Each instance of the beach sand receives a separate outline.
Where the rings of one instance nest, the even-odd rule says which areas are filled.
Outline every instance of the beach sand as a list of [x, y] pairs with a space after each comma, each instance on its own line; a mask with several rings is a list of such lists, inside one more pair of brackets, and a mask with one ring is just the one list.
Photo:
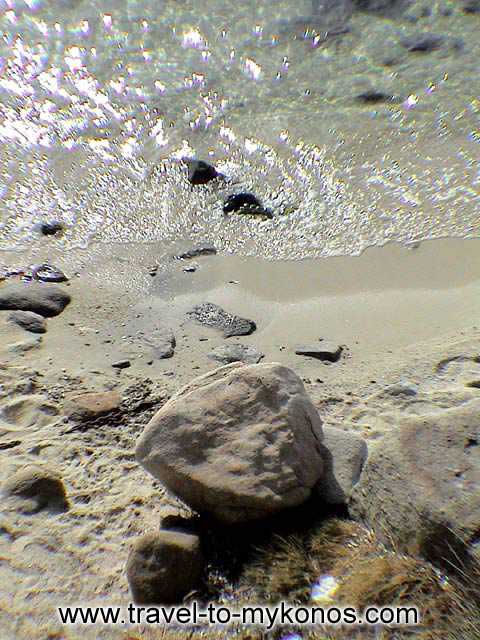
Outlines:
[[[2, 639], [89, 638], [121, 638], [124, 631], [112, 628], [61, 628], [55, 617], [55, 607], [62, 604], [126, 604], [129, 598], [124, 568], [129, 546], [136, 536], [158, 527], [160, 505], [176, 503], [134, 460], [134, 443], [151, 416], [175, 390], [195, 377], [219, 365], [206, 356], [214, 348], [228, 342], [255, 346], [267, 361], [280, 362], [293, 368], [302, 378], [325, 423], [360, 433], [371, 443], [394, 427], [400, 416], [435, 412], [475, 399], [480, 379], [480, 261], [479, 240], [445, 240], [426, 241], [413, 249], [394, 244], [368, 250], [358, 257], [338, 257], [296, 262], [271, 262], [218, 254], [179, 261], [171, 257], [190, 246], [95, 246], [54, 260], [72, 279], [65, 286], [73, 300], [60, 316], [48, 320], [48, 332], [40, 339], [6, 322], [7, 311], [0, 312], [0, 393], [2, 398], [0, 445], [8, 457], [0, 472], [0, 481], [28, 462], [57, 470], [64, 480], [71, 507], [66, 513], [26, 515], [6, 507], [0, 519], [0, 551], [3, 583], [10, 585], [0, 596], [0, 624]], [[184, 315], [195, 305], [208, 300], [233, 313], [254, 320], [258, 328], [252, 335], [225, 339], [218, 331], [194, 323]], [[123, 399], [113, 413], [83, 427], [71, 420], [69, 398], [83, 392], [118, 391]], [[332, 364], [294, 354], [297, 345], [317, 343], [322, 338], [344, 347], [340, 360]], [[177, 344], [173, 358], [155, 359], [155, 340], [167, 328], [174, 332]], [[1, 256], [11, 268], [29, 264], [29, 255]], [[414, 387], [415, 395], [389, 393], [398, 384]], [[111, 363], [127, 358], [132, 366], [120, 371]], [[196, 272], [182, 271], [195, 263]], [[156, 263], [158, 275], [148, 273]]]

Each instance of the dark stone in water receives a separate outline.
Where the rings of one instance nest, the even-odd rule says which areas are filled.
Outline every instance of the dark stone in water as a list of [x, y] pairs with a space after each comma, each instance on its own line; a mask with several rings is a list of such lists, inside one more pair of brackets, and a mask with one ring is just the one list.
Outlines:
[[187, 164], [188, 170], [188, 180], [193, 185], [200, 185], [205, 184], [220, 177], [220, 175], [213, 166], [202, 160], [190, 159], [186, 159], [183, 161]]
[[353, 0], [353, 3], [358, 10], [368, 12], [390, 16], [395, 16], [403, 13], [411, 4], [411, 0]]
[[223, 206], [223, 211], [225, 214], [235, 212], [245, 214], [265, 216], [269, 218], [274, 218], [271, 212], [263, 207], [258, 199], [251, 193], [242, 192], [240, 193], [229, 195]]
[[227, 312], [216, 304], [205, 302], [194, 307], [188, 314], [188, 316], [203, 325], [222, 330], [225, 337], [239, 336], [244, 335], [249, 335], [256, 330], [256, 324], [251, 320], [245, 319]]
[[401, 41], [402, 46], [403, 46], [411, 52], [415, 52], [428, 53], [437, 50], [443, 46], [445, 42], [444, 36], [426, 32], [428, 33], [420, 33], [405, 37]]
[[373, 89], [372, 90], [368, 90], [358, 95], [357, 95], [356, 99], [360, 102], [367, 104], [375, 104], [394, 100], [393, 99], [393, 96]]
[[462, 8], [463, 12], [467, 13], [468, 14], [475, 14], [480, 13], [480, 0], [466, 0], [463, 4]]
[[52, 282], [52, 283], [69, 281], [67, 277], [61, 270], [57, 268], [47, 264], [37, 265], [32, 268], [32, 278], [46, 282]]
[[39, 230], [42, 235], [48, 236], [55, 235], [59, 232], [64, 230], [64, 226], [61, 222], [57, 221], [52, 221], [48, 222], [42, 222], [39, 226]]

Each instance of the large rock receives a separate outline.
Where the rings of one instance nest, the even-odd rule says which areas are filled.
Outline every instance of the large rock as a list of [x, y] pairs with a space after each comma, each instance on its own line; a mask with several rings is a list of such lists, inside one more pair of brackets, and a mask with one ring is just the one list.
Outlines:
[[320, 498], [328, 504], [346, 504], [353, 488], [360, 478], [361, 472], [368, 455], [367, 443], [356, 434], [333, 427], [324, 427], [323, 431], [322, 452], [324, 463], [324, 473], [317, 486]]
[[398, 547], [423, 556], [432, 561], [447, 561], [458, 567], [461, 562], [467, 570], [475, 558], [480, 559], [480, 399], [464, 406], [422, 416], [403, 419], [396, 428], [381, 440], [370, 454], [359, 482], [353, 490], [349, 509], [353, 516], [368, 523], [386, 543], [393, 540]]
[[296, 506], [308, 498], [321, 475], [323, 466], [320, 448], [322, 430], [320, 418], [301, 381], [293, 371], [279, 364], [244, 365], [235, 363], [217, 369], [193, 381], [167, 402], [148, 424], [137, 445], [136, 455], [139, 462], [171, 491], [200, 513], [206, 512], [225, 522], [238, 522], [264, 517], [288, 507]]
[[71, 298], [69, 294], [62, 289], [54, 285], [35, 283], [30, 283], [26, 284], [13, 284], [0, 288], [0, 309], [9, 310], [17, 310], [33, 312], [45, 317], [52, 317], [61, 313], [70, 302]]
[[203, 570], [204, 562], [200, 547], [200, 541], [197, 536], [177, 531], [161, 531], [148, 534], [136, 541], [128, 557], [126, 570], [127, 576], [134, 600], [138, 604], [157, 605], [161, 604], [178, 603], [193, 589], [197, 586]]

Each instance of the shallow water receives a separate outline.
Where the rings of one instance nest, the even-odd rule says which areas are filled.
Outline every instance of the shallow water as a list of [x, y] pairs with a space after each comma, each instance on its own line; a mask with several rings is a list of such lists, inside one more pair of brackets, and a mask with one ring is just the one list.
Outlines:
[[[207, 0], [201, 3], [191, 1], [35, 0], [0, 0], [0, 27], [4, 35], [0, 48], [0, 250], [50, 245], [56, 252], [97, 242], [166, 241], [192, 238], [212, 241], [224, 252], [273, 258], [293, 258], [360, 253], [365, 247], [396, 240], [406, 243], [447, 236], [474, 237], [480, 231], [479, 112], [480, 79], [478, 73], [480, 15], [462, 13], [459, 2], [430, 2], [431, 14], [422, 18], [419, 3], [392, 17], [355, 11], [352, 15], [311, 14], [312, 2]], [[221, 203], [233, 190], [252, 190], [274, 213], [273, 220], [261, 221], [240, 216], [223, 217]], [[189, 154], [208, 159], [231, 179], [225, 184], [191, 188], [179, 159]], [[441, 47], [428, 53], [410, 52], [400, 44], [403, 37], [426, 31], [445, 37]], [[60, 219], [67, 227], [59, 238], [41, 238], [34, 226], [41, 220]], [[360, 102], [356, 96], [372, 90], [392, 97], [380, 102]]]

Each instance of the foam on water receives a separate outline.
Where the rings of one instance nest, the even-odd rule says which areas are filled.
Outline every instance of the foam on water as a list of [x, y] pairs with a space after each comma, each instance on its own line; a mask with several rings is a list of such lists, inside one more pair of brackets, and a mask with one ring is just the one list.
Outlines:
[[[89, 242], [165, 241], [196, 237], [213, 241], [223, 251], [274, 258], [302, 258], [311, 256], [360, 253], [366, 246], [398, 240], [406, 243], [443, 236], [471, 237], [479, 234], [479, 168], [479, 16], [463, 14], [454, 2], [452, 16], [435, 4], [431, 13], [412, 24], [411, 14], [393, 18], [356, 12], [352, 17], [336, 14], [328, 23], [321, 15], [309, 16], [312, 2], [209, 0], [201, 3], [149, 0], [119, 3], [109, 0], [0, 0], [2, 39], [0, 55], [0, 249], [20, 249], [43, 242], [34, 229], [39, 220], [59, 219], [67, 225], [64, 235], [50, 241], [57, 250], [88, 246]], [[274, 212], [274, 219], [265, 221], [222, 215], [222, 200], [233, 190], [251, 190]], [[232, 179], [228, 184], [191, 189], [179, 160], [185, 155], [208, 158]], [[445, 44], [430, 53], [412, 53], [401, 47], [401, 38], [422, 31], [442, 34]], [[356, 97], [372, 90], [391, 96], [386, 102], [358, 101]]]

